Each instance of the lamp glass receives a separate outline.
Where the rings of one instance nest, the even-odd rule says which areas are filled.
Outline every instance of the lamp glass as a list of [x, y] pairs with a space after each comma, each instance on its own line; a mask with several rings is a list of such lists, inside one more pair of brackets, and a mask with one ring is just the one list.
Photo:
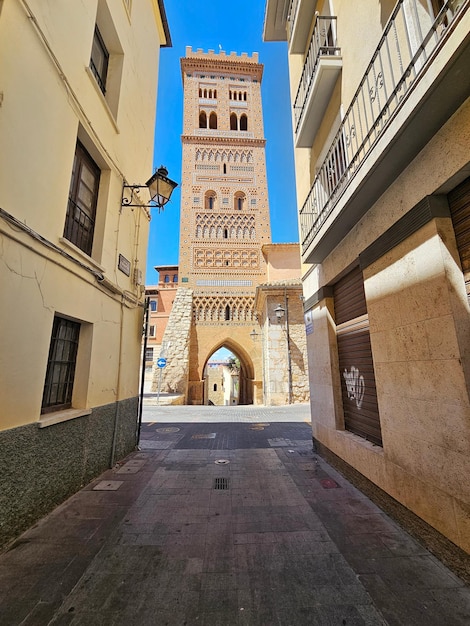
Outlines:
[[168, 171], [164, 167], [160, 167], [146, 183], [146, 185], [149, 189], [151, 199], [157, 203], [157, 205], [161, 207], [166, 204], [169, 200], [173, 191], [176, 187], [177, 183], [168, 178], [167, 175]]

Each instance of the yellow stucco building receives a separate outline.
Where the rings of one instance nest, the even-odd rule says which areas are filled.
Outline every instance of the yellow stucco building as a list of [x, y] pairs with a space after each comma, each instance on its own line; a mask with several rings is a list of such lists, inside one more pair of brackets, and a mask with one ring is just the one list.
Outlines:
[[470, 3], [466, 0], [364, 0], [356, 3], [343, 0], [267, 0], [264, 30], [264, 40], [286, 40], [288, 49], [299, 218], [301, 237], [313, 432], [317, 447], [344, 468], [353, 468], [463, 549], [470, 550], [470, 345], [469, 341], [470, 311], [468, 302], [470, 206]]
[[171, 45], [163, 4], [160, 0], [95, 0], [61, 3], [44, 0], [10, 0], [0, 2], [0, 225], [1, 259], [0, 444], [3, 466], [0, 494], [0, 540], [4, 542], [135, 447], [136, 438], [144, 273], [150, 213], [136, 193], [123, 209], [121, 201], [124, 184], [142, 184], [152, 176], [154, 123], [160, 46]]

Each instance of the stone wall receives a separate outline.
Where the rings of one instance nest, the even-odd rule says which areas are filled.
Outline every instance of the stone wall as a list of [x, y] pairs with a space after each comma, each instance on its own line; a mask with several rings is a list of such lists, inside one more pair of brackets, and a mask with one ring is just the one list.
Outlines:
[[152, 392], [158, 390], [160, 376], [161, 374], [161, 384], [160, 391], [164, 393], [178, 393], [187, 395], [187, 388], [189, 368], [189, 349], [192, 319], [192, 312], [193, 290], [184, 288], [179, 288], [176, 295], [162, 342], [162, 349], [168, 365], [161, 371], [155, 364], [153, 371]]

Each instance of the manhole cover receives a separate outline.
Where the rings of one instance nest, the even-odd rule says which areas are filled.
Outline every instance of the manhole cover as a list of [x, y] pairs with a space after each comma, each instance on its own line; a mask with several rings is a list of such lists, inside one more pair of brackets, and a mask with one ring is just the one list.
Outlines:
[[225, 459], [219, 459], [215, 461], [215, 464], [222, 465], [229, 464], [230, 462], [229, 460]]
[[161, 433], [175, 433], [180, 431], [180, 428], [174, 427], [166, 427], [164, 428], [160, 428], [156, 429], [156, 432]]

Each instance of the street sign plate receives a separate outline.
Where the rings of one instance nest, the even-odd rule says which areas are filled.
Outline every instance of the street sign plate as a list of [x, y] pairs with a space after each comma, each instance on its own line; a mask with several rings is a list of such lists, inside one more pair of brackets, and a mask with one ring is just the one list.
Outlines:
[[157, 361], [157, 366], [160, 368], [164, 368], [166, 366], [167, 362], [168, 361], [164, 358], [159, 358]]

